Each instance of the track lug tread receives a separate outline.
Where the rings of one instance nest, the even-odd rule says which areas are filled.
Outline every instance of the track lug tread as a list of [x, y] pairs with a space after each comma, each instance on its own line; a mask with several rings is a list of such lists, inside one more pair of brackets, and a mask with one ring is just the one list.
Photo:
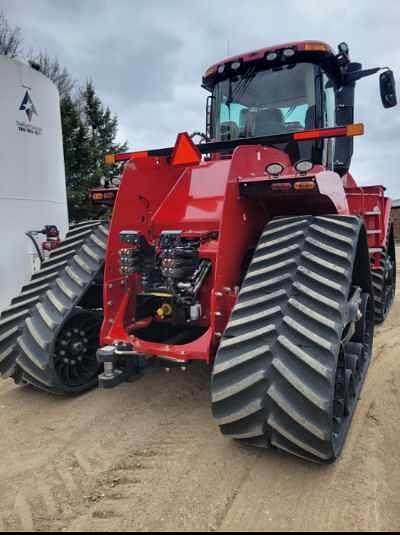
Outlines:
[[12, 299], [10, 305], [18, 304], [22, 302], [31, 297], [35, 297], [40, 293], [48, 289], [49, 288], [49, 284], [48, 283], [41, 286], [34, 290], [25, 291]]
[[37, 277], [37, 278], [26, 284], [22, 287], [21, 293], [25, 293], [27, 291], [33, 291], [37, 290], [46, 284], [50, 284], [56, 277], [57, 276], [57, 272], [53, 272], [44, 276]]
[[86, 244], [84, 244], [82, 248], [82, 250], [87, 256], [93, 260], [98, 263], [101, 261], [101, 256], [96, 254], [96, 252], [90, 247]]
[[19, 330], [18, 327], [14, 326], [8, 330], [4, 332], [0, 333], [0, 344], [7, 340], [11, 337], [16, 334], [18, 334]]
[[328, 410], [329, 400], [328, 398], [321, 397], [312, 387], [308, 385], [299, 377], [280, 359], [274, 358], [272, 361], [272, 366], [286, 381], [288, 383], [313, 405], [322, 411]]
[[80, 256], [79, 255], [75, 255], [73, 258], [75, 263], [87, 274], [92, 275], [95, 270]]
[[41, 265], [43, 266], [40, 271], [32, 275], [32, 281], [34, 281], [38, 278], [42, 278], [42, 276], [57, 274], [57, 272], [61, 269], [66, 265], [67, 265], [67, 261], [66, 260], [62, 260], [57, 262], [50, 266], [46, 265]]
[[324, 379], [331, 381], [333, 377], [329, 366], [325, 365], [319, 360], [308, 353], [302, 348], [290, 341], [290, 339], [284, 335], [280, 335], [277, 340], [282, 347], [293, 357], [299, 360], [304, 364], [310, 368]]
[[280, 435], [286, 439], [292, 444], [296, 446], [301, 450], [304, 451], [304, 457], [302, 457], [307, 459], [306, 455], [310, 454], [314, 456], [322, 461], [328, 461], [330, 457], [329, 455], [316, 449], [311, 446], [306, 442], [289, 430], [287, 426], [281, 424], [275, 415], [271, 415], [268, 419], [268, 425]]
[[82, 288], [85, 286], [85, 282], [76, 271], [73, 266], [68, 266], [65, 268], [65, 272], [68, 276], [78, 287]]
[[78, 294], [72, 289], [67, 285], [65, 281], [61, 279], [57, 279], [55, 282], [57, 286], [64, 295], [70, 300], [75, 300], [78, 296]]
[[280, 262], [267, 267], [255, 269], [249, 269], [247, 276], [249, 280], [250, 279], [271, 273], [277, 271], [281, 271], [288, 268], [292, 268], [295, 264], [295, 260], [291, 259], [284, 261]]
[[48, 343], [47, 342], [41, 335], [33, 322], [31, 317], [28, 317], [25, 322], [25, 326], [27, 331], [30, 335], [31, 337], [36, 343], [43, 351], [47, 351], [48, 347]]
[[230, 323], [229, 328], [230, 330], [235, 328], [240, 327], [248, 323], [253, 323], [258, 321], [258, 320], [267, 318], [275, 315], [280, 313], [280, 306], [275, 306], [277, 307], [272, 307], [264, 310], [260, 312], [249, 314], [247, 314], [243, 317], [233, 317]]
[[104, 251], [106, 250], [106, 245], [105, 241], [100, 238], [95, 234], [91, 234], [89, 239], [93, 242], [96, 246]]
[[32, 306], [38, 302], [39, 298], [37, 295], [35, 296], [31, 296], [24, 300], [19, 302], [20, 303], [13, 304], [5, 310], [2, 314], [2, 319], [6, 319], [7, 317], [12, 316], [19, 311], [29, 310]]
[[244, 378], [239, 380], [235, 383], [230, 384], [227, 388], [221, 388], [218, 390], [215, 388], [212, 394], [212, 401], [217, 402], [227, 398], [231, 397], [252, 386], [258, 383], [265, 378], [265, 370], [258, 370], [251, 374], [249, 374]]
[[43, 322], [51, 331], [55, 331], [58, 325], [57, 321], [54, 320], [52, 316], [48, 311], [43, 305], [41, 302], [36, 305], [36, 309], [39, 315]]
[[289, 416], [296, 423], [318, 439], [323, 440], [329, 440], [329, 429], [322, 429], [309, 418], [305, 417], [303, 413], [297, 409], [295, 404], [291, 403], [289, 399], [285, 398], [279, 390], [276, 385], [272, 385], [267, 392], [268, 396], [279, 406], [281, 410]]
[[46, 292], [46, 294], [48, 299], [51, 304], [58, 313], [63, 315], [67, 312], [68, 308], [68, 307], [59, 300], [55, 294], [54, 290], [50, 290]]
[[230, 412], [222, 416], [215, 415], [216, 422], [220, 425], [224, 425], [229, 424], [233, 422], [242, 420], [261, 411], [263, 406], [262, 402], [262, 398], [258, 398], [249, 402], [238, 410]]
[[214, 365], [213, 374], [216, 375], [232, 368], [239, 366], [244, 363], [247, 363], [254, 359], [260, 358], [262, 356], [268, 355], [270, 349], [268, 345], [262, 345], [254, 348], [250, 351], [237, 355], [233, 358], [227, 358], [224, 360], [221, 359], [219, 362]]

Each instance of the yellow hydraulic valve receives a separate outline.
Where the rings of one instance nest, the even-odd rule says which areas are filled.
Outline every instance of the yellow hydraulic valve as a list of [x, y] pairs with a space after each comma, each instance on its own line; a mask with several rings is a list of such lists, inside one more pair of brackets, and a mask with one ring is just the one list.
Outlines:
[[157, 309], [156, 313], [157, 315], [160, 319], [164, 319], [172, 314], [172, 306], [168, 303], [164, 303]]

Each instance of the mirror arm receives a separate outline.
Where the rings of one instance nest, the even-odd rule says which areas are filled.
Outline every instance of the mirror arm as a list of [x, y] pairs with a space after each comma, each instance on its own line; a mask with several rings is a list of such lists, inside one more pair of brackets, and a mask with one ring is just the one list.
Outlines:
[[378, 67], [377, 68], [373, 68], [369, 69], [346, 73], [344, 76], [344, 81], [345, 85], [350, 84], [363, 78], [367, 77], [375, 74], [384, 68]]

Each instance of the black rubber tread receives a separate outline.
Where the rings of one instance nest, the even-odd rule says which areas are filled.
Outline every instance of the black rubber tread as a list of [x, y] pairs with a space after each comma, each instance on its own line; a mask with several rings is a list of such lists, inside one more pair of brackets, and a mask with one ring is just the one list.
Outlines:
[[3, 311], [0, 317], [0, 375], [4, 378], [20, 375], [16, 371], [17, 367], [16, 363], [18, 352], [16, 345], [18, 336], [22, 333], [24, 322], [30, 315], [32, 310], [57, 277], [60, 271], [77, 252], [77, 246], [84, 244], [87, 237], [97, 229], [101, 229], [102, 233], [107, 231], [100, 221], [87, 221], [72, 225], [69, 229], [65, 238], [58, 249], [53, 250], [50, 254], [48, 259], [42, 263], [40, 270], [31, 276], [31, 281], [23, 286], [19, 295], [12, 299], [9, 307]]
[[78, 394], [94, 386], [97, 382], [97, 374], [90, 379], [87, 383], [73, 387], [63, 384], [54, 369], [53, 354], [58, 335], [69, 318], [95, 278], [103, 268], [107, 237], [107, 228], [103, 225], [97, 225], [86, 236], [81, 246], [73, 255], [41, 296], [39, 302], [34, 305], [24, 322], [22, 334], [17, 341], [18, 355], [16, 361], [18, 367], [22, 372], [22, 380], [53, 394]]
[[[342, 336], [347, 316], [347, 303], [351, 288], [354, 263], [361, 229], [360, 219], [354, 216], [334, 216], [276, 218], [266, 225], [252, 259], [216, 356], [212, 372], [211, 387], [212, 412], [223, 434], [255, 446], [266, 447], [272, 446], [313, 462], [322, 463], [332, 462], [340, 454], [357, 399], [338, 436], [333, 430], [335, 381]], [[364, 377], [369, 362], [370, 354], [361, 373]]]
[[389, 312], [394, 301], [396, 289], [396, 284], [395, 279], [393, 290], [389, 295], [387, 294], [385, 265], [388, 258], [394, 263], [394, 276], [396, 279], [396, 259], [394, 239], [393, 228], [391, 224], [389, 232], [389, 237], [387, 246], [382, 253], [380, 263], [380, 267], [371, 270], [373, 288], [374, 292], [375, 318], [376, 323], [380, 324], [384, 322]]

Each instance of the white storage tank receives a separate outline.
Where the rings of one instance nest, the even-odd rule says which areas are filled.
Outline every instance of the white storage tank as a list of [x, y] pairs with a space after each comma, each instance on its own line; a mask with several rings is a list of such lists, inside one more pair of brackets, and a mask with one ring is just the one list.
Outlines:
[[29, 279], [37, 261], [37, 254], [32, 243], [26, 235], [28, 231], [41, 229], [46, 225], [56, 225], [64, 238], [68, 224], [68, 220], [59, 97], [57, 89], [49, 79], [26, 64], [0, 55], [0, 309], [0, 313], [18, 293], [23, 283]]

